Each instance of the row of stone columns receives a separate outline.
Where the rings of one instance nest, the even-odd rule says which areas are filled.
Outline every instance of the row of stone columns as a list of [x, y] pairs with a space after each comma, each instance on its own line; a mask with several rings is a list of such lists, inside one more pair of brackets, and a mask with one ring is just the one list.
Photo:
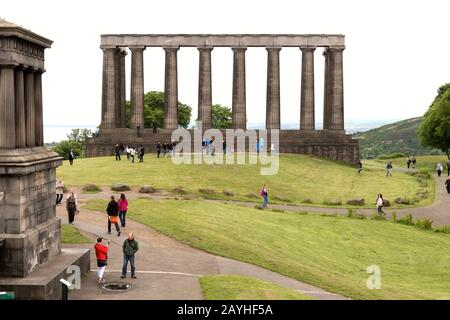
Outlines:
[[42, 71], [13, 65], [0, 65], [0, 148], [5, 149], [23, 148], [40, 146], [44, 146], [43, 129], [42, 90]]
[[[118, 48], [104, 48], [103, 70], [102, 128], [125, 127], [125, 50]], [[327, 130], [344, 130], [343, 87], [343, 70], [342, 53], [344, 49], [340, 48], [329, 48], [324, 51], [325, 62], [324, 97], [324, 115], [323, 128]], [[300, 120], [300, 130], [315, 130], [314, 102], [315, 98], [314, 87], [314, 52], [316, 47], [300, 47], [302, 54]], [[268, 58], [267, 63], [266, 120], [266, 129], [280, 129], [280, 63], [279, 54], [282, 47], [267, 47]], [[245, 47], [232, 47], [233, 57], [232, 121], [234, 129], [246, 129], [246, 98]], [[178, 125], [178, 119], [177, 52], [180, 47], [164, 47], [165, 53], [165, 87], [164, 110], [164, 128], [169, 129], [176, 129]], [[212, 90], [211, 67], [211, 54], [213, 47], [199, 47], [199, 78], [198, 101], [198, 120], [202, 121], [204, 130], [212, 127]], [[146, 47], [130, 47], [132, 55], [131, 74], [131, 128], [144, 128], [144, 97], [143, 52]]]

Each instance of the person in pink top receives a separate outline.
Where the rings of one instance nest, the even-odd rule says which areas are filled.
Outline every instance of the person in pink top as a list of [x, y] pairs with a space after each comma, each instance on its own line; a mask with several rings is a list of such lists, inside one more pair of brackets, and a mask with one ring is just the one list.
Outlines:
[[126, 195], [122, 193], [118, 202], [119, 208], [119, 217], [121, 222], [121, 226], [124, 227], [125, 227], [126, 223], [126, 214], [128, 210], [128, 202], [125, 196]]

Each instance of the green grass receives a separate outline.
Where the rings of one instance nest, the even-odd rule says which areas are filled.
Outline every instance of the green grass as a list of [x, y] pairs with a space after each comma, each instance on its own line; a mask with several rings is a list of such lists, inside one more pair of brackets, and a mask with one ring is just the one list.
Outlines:
[[[130, 202], [129, 216], [139, 222], [145, 224], [192, 246], [215, 254], [254, 264], [337, 293], [356, 299], [450, 299], [450, 269], [448, 265], [450, 258], [450, 235], [431, 232], [387, 221], [352, 219], [340, 216], [322, 216], [310, 214], [306, 215], [287, 212], [282, 213], [239, 206], [231, 204], [215, 203], [193, 200], [149, 200], [141, 199]], [[382, 288], [378, 290], [367, 290], [366, 283], [369, 276], [366, 271], [370, 265], [380, 265], [382, 276]], [[87, 205], [90, 210], [99, 210], [105, 208], [106, 200], [93, 200]]]
[[[272, 176], [261, 176], [259, 165], [176, 165], [168, 158], [159, 159], [149, 154], [143, 164], [135, 163], [134, 165], [125, 160], [118, 162], [112, 157], [81, 159], [77, 160], [73, 167], [66, 164], [57, 170], [58, 178], [63, 179], [67, 186], [82, 186], [88, 183], [93, 183], [100, 186], [110, 186], [114, 183], [124, 183], [137, 188], [146, 184], [151, 185], [158, 189], [170, 190], [181, 185], [190, 195], [206, 197], [199, 192], [199, 188], [209, 188], [215, 190], [216, 194], [206, 196], [210, 198], [229, 199], [248, 201], [256, 201], [246, 196], [250, 193], [258, 194], [263, 184], [268, 184], [271, 203], [295, 203], [299, 204], [306, 199], [311, 199], [314, 205], [324, 206], [324, 201], [340, 201], [345, 205], [346, 201], [352, 198], [363, 197], [366, 201], [366, 207], [373, 207], [377, 193], [382, 193], [385, 198], [392, 199], [399, 197], [412, 198], [421, 189], [418, 182], [412, 177], [403, 173], [397, 173], [394, 178], [386, 178], [383, 164], [372, 161], [370, 166], [365, 166], [362, 174], [357, 174], [354, 167], [334, 161], [303, 155], [281, 155], [279, 172]], [[222, 193], [225, 189], [230, 190], [234, 193], [233, 197], [226, 196]], [[426, 205], [432, 202], [433, 196], [417, 204]], [[434, 190], [431, 186], [429, 191], [433, 194]]]
[[285, 288], [281, 286], [251, 277], [231, 275], [215, 275], [211, 276], [204, 276], [200, 278], [200, 283], [205, 300], [310, 300], [315, 299], [293, 290]]
[[[445, 174], [446, 172], [446, 164], [448, 160], [446, 155], [441, 155], [443, 156], [426, 156], [416, 157], [417, 161], [416, 165], [416, 169], [420, 170], [424, 168], [429, 170], [430, 172], [431, 173], [435, 173], [437, 162], [440, 160], [444, 168]], [[408, 168], [407, 167], [406, 163], [407, 159], [408, 158], [398, 158], [392, 160], [394, 167]], [[387, 163], [387, 160], [375, 160], [380, 163], [385, 164]]]
[[71, 225], [67, 225], [63, 224], [61, 227], [61, 242], [67, 244], [78, 244], [91, 243], [92, 241], [90, 240], [81, 233], [78, 229]]

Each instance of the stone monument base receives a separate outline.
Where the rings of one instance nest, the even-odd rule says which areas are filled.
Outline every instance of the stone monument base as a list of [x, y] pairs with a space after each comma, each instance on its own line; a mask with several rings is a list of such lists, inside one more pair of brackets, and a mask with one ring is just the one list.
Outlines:
[[[314, 155], [334, 160], [338, 160], [353, 164], [356, 164], [359, 159], [359, 148], [358, 141], [349, 134], [345, 134], [344, 130], [279, 130], [279, 153], [292, 153]], [[172, 130], [162, 129], [145, 129], [138, 133], [136, 129], [122, 128], [115, 129], [100, 129], [99, 134], [95, 137], [87, 140], [86, 157], [109, 156], [114, 155], [114, 148], [115, 144], [120, 144], [134, 146], [144, 145], [147, 154], [156, 152], [156, 143], [171, 142]], [[267, 138], [267, 146], [270, 146], [270, 131], [268, 131]], [[222, 130], [224, 136], [225, 138], [225, 132]]]
[[62, 298], [62, 285], [59, 280], [62, 278], [66, 279], [71, 275], [66, 273], [67, 268], [72, 265], [80, 267], [82, 277], [90, 271], [90, 254], [88, 249], [63, 248], [60, 254], [44, 264], [24, 278], [16, 277], [0, 277], [0, 291], [10, 291], [15, 292], [16, 299], [27, 300], [58, 300]]

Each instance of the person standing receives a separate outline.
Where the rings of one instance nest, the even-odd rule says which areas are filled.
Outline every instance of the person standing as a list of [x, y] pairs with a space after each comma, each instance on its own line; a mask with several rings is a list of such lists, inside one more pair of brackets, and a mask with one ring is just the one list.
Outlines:
[[127, 273], [128, 262], [130, 262], [131, 268], [131, 278], [136, 278], [135, 271], [135, 255], [139, 249], [139, 247], [138, 243], [135, 239], [133, 233], [129, 233], [128, 238], [124, 241], [123, 246], [123, 253], [124, 255], [122, 272], [121, 279], [125, 278]]
[[103, 277], [107, 264], [109, 245], [109, 240], [105, 246], [103, 243], [103, 238], [99, 237], [95, 246], [94, 247], [96, 255], [98, 271], [97, 270], [98, 276], [98, 283], [104, 283], [105, 281]]
[[118, 202], [119, 208], [119, 217], [121, 224], [121, 226], [122, 228], [126, 226], [126, 216], [128, 209], [128, 202], [126, 198], [125, 194], [122, 193]]
[[416, 160], [415, 156], [413, 156], [411, 162], [412, 160], [412, 168], [415, 169], [416, 168], [416, 164], [417, 160]]
[[133, 147], [130, 148], [130, 153], [131, 163], [134, 163], [136, 152], [135, 148]]
[[68, 220], [69, 224], [73, 224], [75, 216], [78, 210], [77, 205], [77, 199], [76, 195], [73, 190], [71, 190], [68, 195], [68, 196], [66, 200], [66, 207], [68, 215]]
[[357, 173], [361, 173], [362, 169], [362, 164], [361, 160], [358, 160], [357, 165]]
[[128, 160], [130, 160], [131, 156], [131, 149], [129, 145], [127, 145], [126, 150], [127, 161]]
[[111, 195], [111, 200], [108, 205], [106, 211], [107, 211], [108, 219], [108, 234], [111, 234], [111, 225], [114, 224], [117, 232], [117, 236], [119, 237], [121, 233], [120, 227], [119, 224], [119, 216], [118, 218], [119, 212], [119, 206], [117, 202], [115, 201], [115, 197]]
[[386, 175], [387, 177], [390, 176], [392, 177], [392, 173], [391, 171], [393, 167], [392, 164], [392, 162], [388, 162], [387, 167], [386, 165], [387, 172], [386, 170]]
[[381, 216], [383, 214], [384, 214], [383, 208], [384, 204], [384, 200], [382, 194], [378, 194], [376, 202], [377, 214]]
[[64, 184], [62, 180], [58, 180], [60, 181], [57, 181], [55, 191], [56, 189], [56, 205], [59, 206], [60, 206], [63, 198], [64, 190]]
[[268, 202], [268, 190], [266, 185], [265, 184], [261, 190], [260, 194], [263, 198], [263, 208], [267, 208]]
[[447, 164], [447, 173], [448, 171], [447, 175], [450, 176], [450, 159], [448, 159]]
[[448, 193], [450, 196], [450, 176], [448, 176], [445, 182], [445, 185]]
[[443, 170], [443, 166], [441, 162], [438, 162], [437, 166], [436, 168], [438, 177], [440, 177]]
[[143, 161], [144, 156], [144, 147], [142, 144], [139, 148], [139, 157], [141, 164], [144, 160]]
[[410, 169], [411, 163], [411, 157], [408, 157], [407, 162], [407, 168]]
[[70, 165], [71, 166], [72, 166], [75, 158], [75, 154], [72, 148], [69, 153], [68, 158]]
[[226, 140], [223, 140], [222, 147], [224, 156], [226, 153], [226, 149], [227, 145]]
[[161, 148], [161, 144], [162, 143], [158, 142], [156, 148], [157, 154], [157, 158], [160, 158]]
[[121, 160], [121, 156], [120, 154], [121, 152], [119, 144], [116, 144], [115, 147], [115, 159], [116, 161], [120, 161]]

